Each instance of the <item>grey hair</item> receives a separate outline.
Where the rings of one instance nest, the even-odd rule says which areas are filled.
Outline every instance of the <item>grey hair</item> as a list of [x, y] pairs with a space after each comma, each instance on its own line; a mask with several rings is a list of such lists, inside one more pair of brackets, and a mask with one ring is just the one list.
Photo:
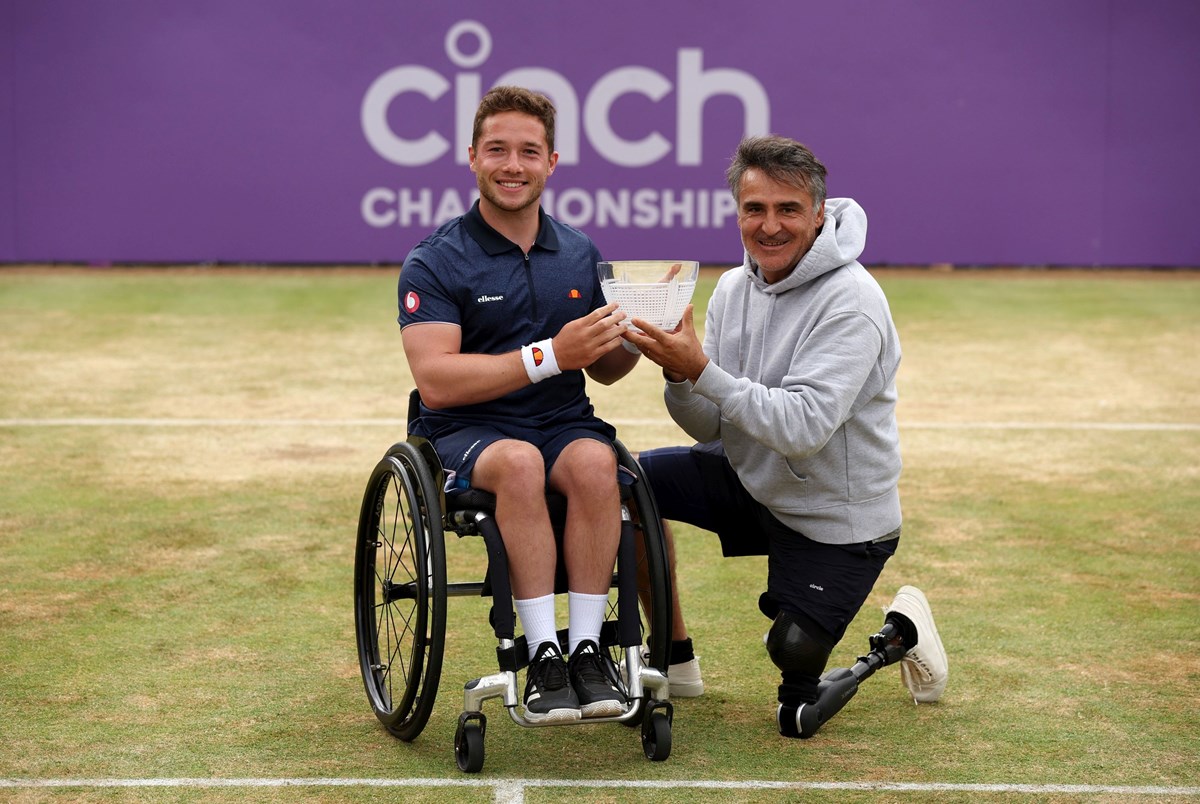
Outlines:
[[759, 170], [771, 179], [805, 190], [811, 195], [815, 207], [819, 207], [826, 199], [826, 168], [805, 145], [792, 139], [776, 135], [746, 137], [741, 141], [726, 174], [727, 181], [735, 199], [739, 199], [741, 180], [748, 169]]

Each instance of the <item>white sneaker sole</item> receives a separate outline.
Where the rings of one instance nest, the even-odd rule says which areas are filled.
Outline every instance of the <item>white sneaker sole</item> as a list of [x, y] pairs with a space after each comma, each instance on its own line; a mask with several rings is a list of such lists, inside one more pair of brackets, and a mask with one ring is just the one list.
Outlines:
[[604, 700], [582, 705], [580, 711], [582, 718], [613, 717], [621, 715], [626, 712], [626, 705], [619, 701], [615, 700]]
[[527, 721], [531, 723], [565, 723], [577, 721], [581, 719], [581, 710], [577, 709], [563, 708], [559, 709], [553, 709], [544, 713], [532, 712], [528, 709], [524, 709], [524, 716]]

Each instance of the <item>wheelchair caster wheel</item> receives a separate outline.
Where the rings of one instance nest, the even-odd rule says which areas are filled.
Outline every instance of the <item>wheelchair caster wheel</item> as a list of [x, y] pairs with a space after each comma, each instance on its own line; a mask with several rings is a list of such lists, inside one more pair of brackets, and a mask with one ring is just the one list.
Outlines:
[[670, 756], [672, 745], [672, 706], [668, 703], [650, 706], [643, 719], [642, 730], [642, 743], [645, 756], [652, 761], [664, 761]]
[[455, 738], [455, 756], [457, 764], [460, 770], [467, 773], [479, 773], [483, 766], [485, 757], [484, 734], [486, 726], [486, 717], [481, 713], [464, 713], [460, 716]]

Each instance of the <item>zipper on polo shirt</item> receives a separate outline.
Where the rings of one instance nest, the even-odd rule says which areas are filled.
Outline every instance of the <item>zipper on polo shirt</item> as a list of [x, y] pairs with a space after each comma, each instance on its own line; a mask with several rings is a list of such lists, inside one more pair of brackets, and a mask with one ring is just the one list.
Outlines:
[[532, 311], [531, 319], [536, 323], [541, 321], [538, 312], [537, 296], [532, 274], [532, 269], [529, 254], [525, 253], [523, 256], [524, 260], [524, 267], [531, 301]]

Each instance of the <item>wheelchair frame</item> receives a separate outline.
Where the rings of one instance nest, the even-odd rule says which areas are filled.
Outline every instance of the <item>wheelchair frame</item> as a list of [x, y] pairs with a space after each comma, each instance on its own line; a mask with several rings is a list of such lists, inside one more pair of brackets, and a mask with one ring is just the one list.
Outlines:
[[[455, 737], [455, 757], [460, 770], [478, 773], [484, 764], [485, 701], [500, 697], [512, 720], [521, 726], [578, 725], [612, 722], [641, 727], [642, 748], [647, 759], [660, 762], [670, 756], [673, 713], [666, 676], [672, 613], [665, 540], [652, 494], [641, 480], [640, 467], [619, 441], [614, 442], [622, 479], [622, 533], [613, 580], [617, 600], [610, 602], [599, 642], [621, 669], [630, 705], [620, 716], [581, 719], [563, 724], [530, 723], [521, 713], [516, 674], [528, 664], [525, 636], [517, 637], [506, 553], [494, 517], [494, 496], [473, 489], [446, 497], [440, 461], [429, 441], [412, 435], [390, 448], [371, 473], [362, 501], [357, 536], [354, 585], [356, 636], [362, 678], [371, 709], [389, 733], [407, 742], [419, 736], [432, 714], [442, 672], [448, 597], [492, 596], [492, 625], [497, 641], [498, 672], [468, 681], [464, 689], [464, 704]], [[445, 534], [482, 536], [486, 544], [489, 565], [483, 581], [447, 581]], [[547, 500], [559, 535], [566, 500], [552, 493]], [[556, 593], [566, 592], [565, 574], [560, 556]], [[643, 662], [642, 642], [649, 635], [649, 662]], [[414, 390], [410, 405], [410, 422], [418, 400]], [[557, 634], [565, 655], [567, 631]], [[639, 606], [639, 582], [648, 603]]]

